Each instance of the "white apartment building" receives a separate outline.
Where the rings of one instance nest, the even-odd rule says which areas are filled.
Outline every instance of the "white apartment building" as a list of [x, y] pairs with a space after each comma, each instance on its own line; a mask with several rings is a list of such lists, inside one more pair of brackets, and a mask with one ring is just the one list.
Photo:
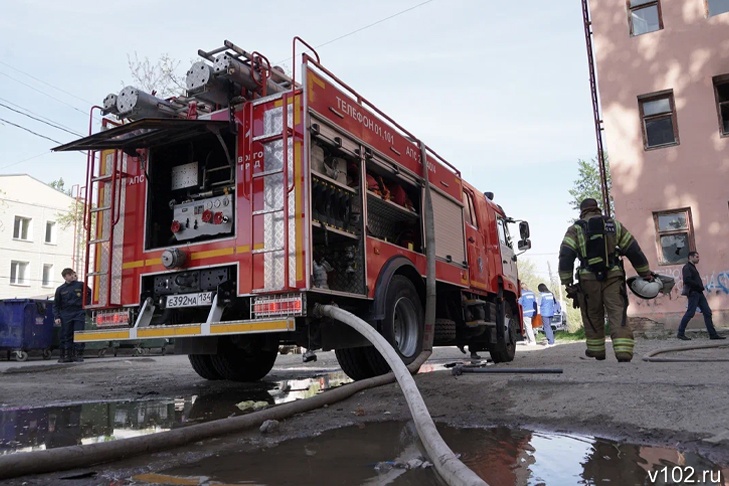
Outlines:
[[[54, 295], [55, 290], [63, 281], [61, 274], [62, 268], [79, 266], [79, 257], [84, 251], [79, 245], [81, 240], [75, 238], [83, 232], [73, 224], [63, 229], [59, 216], [70, 211], [74, 202], [73, 198], [28, 175], [22, 174], [0, 175], [0, 299], [17, 298], [42, 298]], [[75, 268], [79, 274], [83, 274], [83, 268]]]

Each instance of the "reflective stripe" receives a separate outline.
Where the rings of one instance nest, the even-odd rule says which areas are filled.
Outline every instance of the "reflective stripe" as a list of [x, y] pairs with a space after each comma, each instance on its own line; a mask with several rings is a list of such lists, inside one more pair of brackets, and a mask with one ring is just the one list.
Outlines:
[[598, 352], [604, 354], [605, 350], [605, 338], [597, 339], [586, 339], [586, 345], [588, 350], [594, 352]]
[[562, 245], [566, 246], [573, 250], [577, 251], [577, 245], [574, 239], [569, 236], [565, 236], [562, 242]]
[[616, 338], [612, 340], [614, 353], [624, 353], [633, 354], [634, 344], [635, 344], [634, 339], [630, 338]]

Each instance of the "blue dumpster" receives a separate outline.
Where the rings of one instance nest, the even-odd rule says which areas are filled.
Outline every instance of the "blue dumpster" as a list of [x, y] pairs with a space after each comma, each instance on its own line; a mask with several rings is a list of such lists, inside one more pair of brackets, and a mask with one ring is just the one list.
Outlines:
[[41, 350], [44, 359], [50, 359], [52, 350], [54, 334], [53, 303], [49, 300], [23, 299], [5, 299], [0, 302], [0, 350], [5, 350], [9, 359], [12, 353], [17, 361], [25, 361], [28, 357], [28, 351]]

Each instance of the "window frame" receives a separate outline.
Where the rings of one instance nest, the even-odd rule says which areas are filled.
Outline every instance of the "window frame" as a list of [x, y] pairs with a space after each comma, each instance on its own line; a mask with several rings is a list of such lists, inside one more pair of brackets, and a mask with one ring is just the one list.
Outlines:
[[[32, 218], [24, 216], [18, 215], [14, 215], [13, 241], [19, 241], [32, 242]], [[23, 221], [27, 221], [26, 238], [22, 238], [22, 228], [20, 229], [18, 237], [16, 234], [16, 230], [17, 224], [19, 220]]]
[[[717, 115], [719, 127], [719, 131], [720, 137], [729, 137], [729, 130], [724, 131], [724, 125], [721, 112], [721, 103], [726, 103], [729, 107], [729, 98], [727, 101], [721, 102], [719, 98], [718, 85], [727, 85], [729, 88], [729, 73], [725, 74], [719, 75], [712, 77], [712, 84], [714, 92], [715, 104], [717, 111]], [[726, 122], [729, 126], [729, 117]]]
[[709, 18], [729, 12], [729, 10], [728, 10], [711, 15], [710, 10], [709, 4], [711, 0], [704, 0], [705, 12], [706, 18]]
[[[9, 279], [9, 283], [11, 286], [30, 287], [30, 280], [28, 276], [30, 269], [30, 262], [26, 261], [16, 260], [11, 260], [11, 269]], [[24, 265], [23, 280], [18, 282], [18, 270], [20, 265]], [[15, 275], [15, 282], [13, 279], [13, 272]]]
[[[45, 288], [52, 288], [54, 284], [53, 279], [53, 269], [54, 265], [52, 264], [44, 263], [42, 267], [41, 286]], [[46, 276], [48, 277], [48, 281], [45, 280]]]
[[[674, 235], [687, 234], [687, 239], [689, 251], [696, 251], [694, 228], [693, 225], [691, 209], [689, 206], [680, 208], [670, 209], [653, 212], [654, 225], [656, 237], [656, 245], [658, 266], [669, 266], [682, 265], [688, 262], [688, 259], [680, 262], [669, 262], [664, 259], [663, 247], [661, 243], [661, 237]], [[660, 230], [659, 221], [660, 216], [673, 214], [684, 213], [686, 220], [686, 228], [674, 230]]]
[[[680, 140], [678, 126], [677, 115], [673, 90], [663, 90], [665, 91], [656, 92], [637, 96], [643, 141], [644, 150], [655, 150], [673, 146], [680, 145]], [[665, 113], [654, 115], [650, 115], [646, 116], [644, 112], [644, 103], [659, 100], [664, 98], [668, 98], [671, 110], [670, 113], [674, 138], [674, 142], [650, 146], [648, 144], [648, 133], [646, 127], [646, 121], [666, 117]]]
[[[662, 18], [662, 9], [660, 0], [654, 0], [635, 7], [631, 6], [631, 0], [626, 0], [627, 14], [628, 18], [629, 34], [632, 37], [648, 34], [659, 31], [664, 29], [664, 26]], [[654, 6], [657, 8], [658, 22], [658, 29], [636, 34], [634, 31], [633, 18], [632, 13], [635, 11], [646, 9]]]
[[[57, 221], [46, 220], [46, 225], [44, 237], [44, 244], [52, 245], [56, 245], [57, 241]], [[50, 231], [51, 232], [50, 239], [48, 237], [49, 230], [49, 226], [51, 226]]]

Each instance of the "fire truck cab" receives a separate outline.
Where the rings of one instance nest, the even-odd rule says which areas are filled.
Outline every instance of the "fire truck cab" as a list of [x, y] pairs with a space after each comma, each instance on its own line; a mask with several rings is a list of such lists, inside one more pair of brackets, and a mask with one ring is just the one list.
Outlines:
[[[187, 95], [164, 100], [131, 86], [108, 96], [97, 110], [103, 113], [102, 130], [54, 150], [85, 150], [88, 154], [85, 281], [93, 288], [90, 308], [96, 329], [76, 333], [77, 341], [114, 341], [165, 338], [175, 339], [175, 352], [187, 354], [195, 371], [204, 378], [250, 381], [264, 377], [272, 368], [281, 344], [296, 344], [311, 350], [334, 350], [343, 370], [355, 380], [385, 373], [390, 367], [368, 342], [345, 324], [314, 316], [315, 304], [334, 304], [366, 320], [391, 343], [406, 364], [421, 354], [428, 333], [434, 334], [434, 345], [468, 345], [470, 350], [488, 350], [495, 362], [512, 361], [522, 329], [516, 255], [530, 247], [528, 222], [520, 221], [517, 249], [508, 228], [515, 223], [493, 199], [462, 179], [458, 170], [325, 68], [315, 53], [299, 55], [301, 62], [290, 77], [257, 52], [250, 53], [226, 40], [222, 48], [198, 52], [202, 58], [187, 71]], [[436, 322], [424, 323], [427, 270], [425, 221], [432, 216], [436, 283]], [[293, 51], [306, 43], [296, 37]]]

